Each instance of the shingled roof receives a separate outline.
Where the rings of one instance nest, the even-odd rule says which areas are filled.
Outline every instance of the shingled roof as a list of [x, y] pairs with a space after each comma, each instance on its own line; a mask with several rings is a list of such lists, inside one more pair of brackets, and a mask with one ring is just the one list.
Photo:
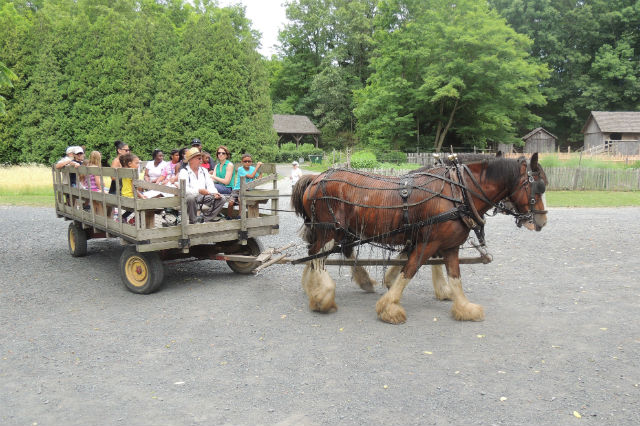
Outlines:
[[592, 118], [603, 133], [640, 133], [640, 112], [614, 112], [592, 111], [583, 128], [582, 133], [586, 131], [588, 124]]
[[321, 133], [307, 116], [297, 115], [287, 115], [273, 114], [273, 127], [278, 134], [286, 133], [284, 134], [311, 135], [320, 135]]
[[530, 132], [526, 135], [521, 138], [521, 139], [526, 141], [528, 139], [532, 136], [540, 131], [546, 133], [552, 137], [552, 138], [557, 139], [557, 137], [545, 129], [541, 127], [538, 127]]

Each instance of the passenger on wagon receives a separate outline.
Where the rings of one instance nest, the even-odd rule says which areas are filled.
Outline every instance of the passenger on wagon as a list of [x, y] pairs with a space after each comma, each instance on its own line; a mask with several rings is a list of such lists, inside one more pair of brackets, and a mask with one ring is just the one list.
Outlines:
[[158, 183], [169, 186], [177, 186], [176, 182], [177, 178], [176, 167], [180, 160], [179, 149], [173, 149], [170, 154], [170, 161], [165, 163], [165, 165], [162, 170], [160, 179]]
[[[140, 161], [138, 157], [132, 153], [128, 153], [119, 157], [119, 161], [123, 169], [124, 168], [139, 169]], [[122, 178], [121, 195], [125, 197], [134, 198], [133, 179], [131, 178]], [[131, 217], [128, 221], [127, 218], [134, 212], [132, 211], [126, 210], [122, 215], [122, 222], [126, 222], [132, 225], [135, 225], [135, 217]], [[147, 198], [140, 190], [139, 188], [136, 188], [136, 197], [141, 198]]]
[[216, 152], [217, 161], [214, 168], [210, 173], [213, 180], [219, 193], [224, 194], [230, 194], [232, 190], [232, 183], [234, 171], [234, 166], [230, 159], [230, 152], [226, 146], [219, 146]]
[[155, 149], [152, 154], [152, 161], [147, 162], [144, 172], [144, 180], [153, 183], [159, 183], [162, 173], [164, 166], [165, 168], [164, 154], [161, 150]]
[[238, 169], [235, 177], [230, 199], [228, 203], [227, 216], [229, 218], [234, 218], [233, 206], [239, 202], [239, 193], [241, 182], [241, 177], [244, 177], [247, 183], [250, 182], [259, 176], [258, 170], [262, 166], [263, 162], [257, 162], [255, 166], [252, 165], [252, 158], [250, 154], [244, 153], [241, 158], [242, 164]]
[[[179, 171], [179, 180], [185, 180], [185, 191], [186, 195], [187, 211], [189, 218], [189, 223], [195, 223], [210, 222], [220, 220], [219, 213], [222, 209], [226, 200], [217, 190], [211, 178], [205, 169], [200, 166], [202, 159], [202, 155], [198, 148], [194, 147], [185, 152], [185, 158], [188, 167]], [[208, 206], [208, 210], [203, 210], [202, 216], [198, 217], [197, 212], [199, 205]]]

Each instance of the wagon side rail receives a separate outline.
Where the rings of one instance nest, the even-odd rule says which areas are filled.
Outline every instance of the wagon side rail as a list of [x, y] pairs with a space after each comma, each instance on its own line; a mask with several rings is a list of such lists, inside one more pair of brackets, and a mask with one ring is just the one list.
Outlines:
[[[239, 195], [240, 227], [239, 240], [242, 245], [246, 245], [248, 237], [248, 229], [250, 225], [250, 219], [260, 218], [277, 217], [279, 198], [279, 191], [277, 187], [278, 176], [276, 172], [276, 164], [267, 163], [262, 165], [259, 171], [259, 177], [250, 182], [246, 182], [246, 177], [240, 177], [240, 188]], [[270, 202], [271, 208], [271, 213], [260, 213], [260, 205]], [[279, 225], [276, 222], [271, 228], [277, 230]], [[271, 186], [271, 189], [264, 188]]]
[[[56, 215], [81, 223], [85, 229], [92, 228], [94, 233], [98, 234], [104, 232], [107, 237], [116, 236], [136, 245], [138, 251], [153, 251], [167, 249], [181, 249], [186, 253], [192, 245], [238, 240], [245, 245], [248, 238], [278, 233], [279, 223], [277, 214], [259, 214], [259, 204], [269, 200], [277, 206], [278, 196], [275, 164], [262, 165], [263, 177], [249, 184], [241, 182], [241, 195], [240, 220], [223, 221], [200, 224], [188, 224], [186, 201], [183, 182], [176, 188], [155, 184], [138, 179], [138, 170], [121, 168], [79, 166], [75, 168], [67, 167], [57, 170], [53, 167], [53, 181]], [[92, 191], [77, 186], [72, 188], [70, 181], [70, 174], [76, 174], [78, 183], [80, 175], [95, 175], [105, 189], [108, 177], [116, 182], [116, 194]], [[181, 224], [173, 226], [155, 227], [155, 215], [165, 209], [174, 209], [182, 216]], [[121, 217], [123, 210], [132, 211], [135, 216], [135, 225], [114, 220], [110, 213], [116, 207]], [[120, 196], [121, 178], [132, 178], [134, 198]], [[137, 189], [162, 192], [169, 196], [145, 199], [137, 197]], [[102, 206], [102, 214], [98, 214], [93, 207], [94, 201]], [[271, 184], [273, 189], [259, 189], [255, 187], [267, 183]], [[86, 201], [91, 208], [87, 211], [81, 209]]]

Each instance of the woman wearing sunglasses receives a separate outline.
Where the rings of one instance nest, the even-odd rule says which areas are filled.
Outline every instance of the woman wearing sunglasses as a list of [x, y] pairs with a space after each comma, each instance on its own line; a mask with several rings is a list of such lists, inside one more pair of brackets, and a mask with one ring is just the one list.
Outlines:
[[209, 172], [215, 184], [215, 186], [219, 193], [227, 195], [231, 193], [232, 189], [232, 184], [234, 172], [234, 166], [230, 159], [230, 152], [226, 146], [219, 146], [216, 151], [216, 155], [217, 161], [214, 169]]

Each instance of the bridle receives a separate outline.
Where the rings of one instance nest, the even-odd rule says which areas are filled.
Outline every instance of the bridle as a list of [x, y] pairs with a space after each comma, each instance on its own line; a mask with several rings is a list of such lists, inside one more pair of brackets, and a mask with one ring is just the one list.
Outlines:
[[516, 218], [517, 227], [521, 227], [524, 222], [534, 223], [533, 218], [534, 214], [547, 214], [547, 210], [538, 210], [535, 208], [536, 200], [536, 196], [544, 194], [546, 186], [543, 180], [541, 179], [539, 171], [533, 171], [531, 168], [530, 163], [523, 160], [526, 164], [526, 177], [521, 184], [517, 185], [513, 192], [505, 198], [510, 200], [513, 195], [522, 189], [528, 188], [528, 192], [527, 197], [529, 210], [525, 213], [517, 212], [512, 209], [507, 209], [509, 214], [513, 214]]

